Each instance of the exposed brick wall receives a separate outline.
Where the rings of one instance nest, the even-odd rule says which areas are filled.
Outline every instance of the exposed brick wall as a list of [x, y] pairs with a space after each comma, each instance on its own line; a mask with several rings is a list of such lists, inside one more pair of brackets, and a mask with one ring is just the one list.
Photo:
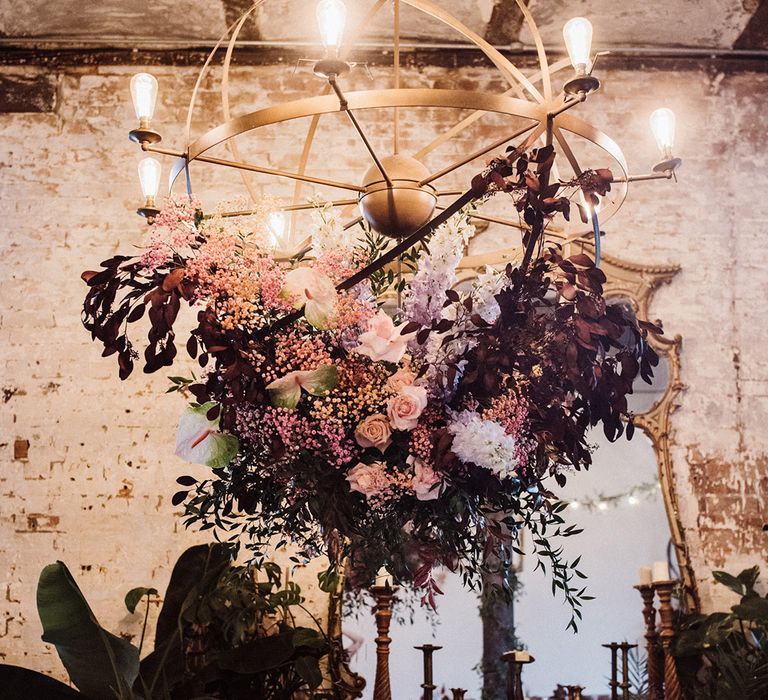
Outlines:
[[[113, 358], [103, 359], [80, 325], [79, 308], [85, 290], [79, 272], [140, 241], [141, 226], [132, 211], [139, 203], [135, 167], [140, 155], [124, 134], [135, 124], [126, 86], [135, 67], [85, 68], [45, 72], [45, 82], [55, 81], [54, 112], [0, 114], [0, 263], [3, 284], [0, 314], [2, 430], [0, 436], [0, 660], [60, 674], [57, 657], [40, 642], [34, 592], [40, 568], [55, 559], [66, 560], [105, 626], [136, 635], [141, 620], [124, 612], [121, 598], [130, 587], [146, 584], [164, 588], [177, 554], [201, 536], [186, 532], [169, 500], [179, 473], [204, 474], [206, 469], [186, 466], [171, 454], [180, 402], [174, 395], [163, 396], [167, 377], [137, 374], [121, 384]], [[766, 151], [768, 75], [748, 73], [713, 75], [706, 71], [614, 70], [604, 75], [604, 89], [583, 107], [583, 113], [618, 138], [635, 172], [646, 170], [656, 156], [646, 117], [659, 102], [678, 112], [680, 152], [686, 160], [677, 186], [665, 182], [634, 185], [623, 211], [607, 225], [606, 249], [616, 255], [648, 263], [680, 263], [683, 269], [673, 283], [659, 292], [653, 310], [669, 331], [683, 335], [683, 380], [688, 388], [674, 417], [673, 454], [682, 515], [705, 608], [723, 602], [709, 582], [711, 568], [737, 569], [764, 560], [768, 448], [768, 365], [763, 348], [768, 341], [763, 304], [768, 294], [768, 265], [763, 256], [768, 218]], [[292, 77], [290, 66], [239, 68], [233, 75], [239, 110], [301, 96], [318, 87], [305, 72]], [[311, 163], [329, 177], [356, 182], [364, 170], [364, 154], [342, 117], [331, 116]], [[156, 122], [168, 146], [180, 145], [185, 105], [196, 74], [192, 68], [152, 68], [162, 87]], [[270, 127], [259, 141], [240, 139], [245, 151], [269, 166], [294, 169], [305, 124]], [[404, 71], [405, 85], [503, 88], [491, 70], [426, 67]], [[403, 151], [418, 147], [450, 122], [436, 109], [403, 117]], [[194, 169], [195, 183], [207, 206], [242, 188], [236, 173]], [[447, 156], [469, 152], [497, 136], [498, 116], [439, 151]], [[376, 143], [389, 128], [388, 116], [364, 119]], [[206, 80], [201, 97], [207, 110], [217, 105], [217, 84]], [[6, 68], [9, 77], [42, 80], [38, 68]], [[369, 87], [369, 79], [361, 72], [348, 81], [357, 88]], [[374, 69], [373, 85], [386, 85], [386, 70]], [[219, 116], [195, 118], [196, 132]], [[457, 187], [465, 187], [470, 170], [455, 178]], [[291, 190], [264, 189], [287, 197]]]

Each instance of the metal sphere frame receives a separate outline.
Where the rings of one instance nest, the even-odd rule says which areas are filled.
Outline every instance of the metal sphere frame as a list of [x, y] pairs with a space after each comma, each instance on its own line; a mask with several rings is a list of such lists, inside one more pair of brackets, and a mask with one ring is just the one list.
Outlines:
[[[526, 121], [525, 125], [421, 179], [414, 188], [441, 197], [458, 194], [457, 190], [439, 189], [440, 179], [523, 136], [522, 147], [531, 148], [536, 142], [557, 143], [576, 176], [584, 172], [569, 142], [574, 137], [582, 138], [603, 150], [613, 171], [615, 185], [599, 216], [604, 222], [619, 210], [627, 195], [628, 183], [633, 180], [670, 179], [679, 163], [679, 158], [658, 164], [652, 174], [631, 177], [622, 149], [611, 137], [593, 125], [567, 111], [587, 99], [587, 89], [574, 94], [568, 80], [563, 91], [553, 92], [553, 76], [571, 65], [566, 58], [549, 63], [538, 28], [524, 1], [516, 0], [536, 45], [540, 69], [528, 77], [487, 41], [429, 0], [376, 0], [335, 56], [319, 61], [316, 65], [350, 66], [345, 62], [364, 29], [385, 5], [393, 3], [393, 88], [342, 92], [335, 73], [320, 72], [327, 80], [324, 94], [281, 103], [236, 116], [232, 115], [230, 95], [230, 70], [233, 53], [244, 24], [267, 0], [257, 0], [223, 35], [209, 55], [198, 76], [189, 104], [186, 122], [186, 146], [181, 152], [163, 148], [153, 139], [141, 140], [142, 150], [176, 157], [171, 173], [169, 190], [183, 171], [189, 178], [189, 165], [195, 161], [239, 170], [252, 200], [259, 200], [248, 173], [256, 173], [295, 181], [292, 203], [282, 209], [294, 212], [314, 207], [302, 200], [302, 187], [308, 183], [344, 190], [347, 197], [329, 202], [333, 207], [344, 207], [342, 214], [348, 214], [359, 200], [371, 194], [370, 186], [325, 178], [306, 172], [321, 116], [345, 111], [370, 154], [372, 164], [379, 167], [393, 196], [399, 195], [355, 115], [369, 109], [392, 108], [392, 155], [400, 154], [399, 122], [401, 109], [424, 107], [469, 110], [473, 112], [409, 157], [420, 160], [486, 114], [495, 113]], [[401, 88], [400, 63], [400, 7], [403, 3], [447, 25], [478, 48], [486, 56], [510, 85], [503, 93], [450, 89]], [[311, 117], [297, 169], [291, 172], [243, 161], [236, 139], [263, 127]], [[213, 58], [226, 42], [221, 83], [221, 96], [224, 121], [200, 136], [191, 137], [191, 123], [201, 83], [213, 64]], [[594, 216], [591, 225], [566, 233], [550, 225], [547, 235], [566, 242], [589, 239], [599, 227]], [[520, 228], [519, 222], [474, 212], [474, 219]], [[234, 157], [230, 160], [208, 155], [211, 148], [226, 143]], [[345, 225], [345, 229], [363, 220], [356, 215]], [[137, 140], [135, 129], [130, 138]], [[248, 212], [230, 212], [234, 216]]]

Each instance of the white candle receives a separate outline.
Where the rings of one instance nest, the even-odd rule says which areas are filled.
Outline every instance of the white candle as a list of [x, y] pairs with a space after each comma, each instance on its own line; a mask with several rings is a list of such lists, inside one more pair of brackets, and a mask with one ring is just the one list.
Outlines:
[[653, 582], [664, 581], [670, 580], [670, 577], [668, 565], [666, 561], [654, 561], [652, 568], [652, 578]]
[[375, 585], [384, 587], [388, 585], [391, 587], [393, 584], [393, 580], [386, 568], [382, 566], [378, 572], [375, 581]]
[[652, 568], [649, 566], [642, 566], [639, 571], [639, 586], [646, 586], [652, 584]]

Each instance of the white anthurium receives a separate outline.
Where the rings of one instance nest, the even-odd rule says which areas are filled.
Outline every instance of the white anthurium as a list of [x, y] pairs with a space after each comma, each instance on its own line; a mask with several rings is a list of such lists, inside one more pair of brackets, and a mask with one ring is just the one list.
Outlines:
[[273, 381], [266, 387], [270, 394], [273, 404], [278, 407], [293, 409], [297, 406], [301, 396], [302, 388], [311, 395], [321, 397], [327, 395], [336, 385], [338, 381], [338, 374], [336, 366], [331, 364], [324, 364], [314, 370], [302, 371], [293, 371], [281, 378]]
[[291, 270], [287, 273], [282, 291], [283, 296], [291, 300], [296, 309], [304, 308], [304, 316], [310, 324], [320, 330], [326, 329], [335, 309], [337, 294], [332, 280], [326, 275], [312, 268], [302, 267]]
[[213, 401], [200, 405], [192, 405], [187, 407], [180, 419], [177, 435], [175, 454], [189, 462], [205, 465], [215, 469], [226, 467], [237, 454], [239, 447], [237, 437], [219, 432], [220, 416], [211, 421], [206, 414], [216, 405]]

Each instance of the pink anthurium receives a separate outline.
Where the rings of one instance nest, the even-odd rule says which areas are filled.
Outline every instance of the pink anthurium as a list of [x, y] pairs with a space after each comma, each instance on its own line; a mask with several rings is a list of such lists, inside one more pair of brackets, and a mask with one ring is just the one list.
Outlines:
[[326, 329], [335, 309], [337, 294], [332, 280], [326, 275], [312, 268], [302, 267], [291, 270], [286, 274], [282, 294], [285, 298], [289, 299], [296, 309], [304, 308], [304, 316], [311, 325], [320, 330]]
[[304, 371], [293, 371], [281, 378], [273, 381], [266, 387], [270, 394], [272, 401], [275, 406], [292, 409], [296, 407], [300, 399], [302, 389], [314, 396], [325, 396], [335, 387], [338, 381], [338, 374], [336, 366], [331, 364], [324, 364], [314, 370]]
[[238, 452], [239, 444], [235, 436], [219, 432], [220, 416], [211, 421], [207, 416], [208, 412], [216, 405], [213, 401], [200, 405], [190, 405], [181, 416], [177, 433], [176, 449], [175, 454], [183, 459], [193, 463], [201, 464], [214, 468], [222, 468], [228, 465]]

